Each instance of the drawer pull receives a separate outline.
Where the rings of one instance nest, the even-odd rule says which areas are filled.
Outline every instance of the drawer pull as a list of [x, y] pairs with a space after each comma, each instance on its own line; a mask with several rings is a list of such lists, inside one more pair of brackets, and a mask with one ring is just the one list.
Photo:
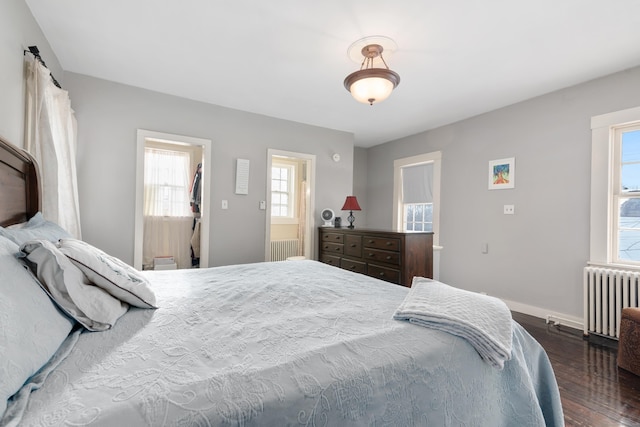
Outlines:
[[391, 256], [387, 256], [386, 258], [387, 260], [391, 260], [393, 258]]
[[374, 243], [374, 240], [369, 240], [368, 243], [370, 244]]
[[357, 246], [355, 243], [354, 243], [349, 246], [353, 248]]
[[387, 241], [386, 244], [386, 246], [391, 246], [392, 244], [392, 242], [391, 241]]
[[373, 257], [376, 255], [372, 253], [369, 253], [368, 255], [369, 257]]
[[386, 274], [384, 272], [380, 272], [379, 275], [381, 277], [382, 277]]
[[340, 251], [340, 247], [336, 247], [335, 249], [336, 251]]

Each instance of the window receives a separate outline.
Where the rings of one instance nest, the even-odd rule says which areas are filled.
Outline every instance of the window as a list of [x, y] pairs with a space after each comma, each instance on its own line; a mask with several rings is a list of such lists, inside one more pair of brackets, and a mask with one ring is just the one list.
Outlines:
[[613, 261], [619, 263], [634, 263], [640, 265], [640, 123], [612, 128], [614, 151], [614, 162], [612, 182], [612, 223]]
[[294, 206], [295, 196], [294, 192], [295, 184], [295, 169], [293, 165], [279, 164], [274, 163], [272, 167], [271, 182], [271, 217], [294, 218]]
[[440, 172], [441, 152], [436, 152], [397, 160], [394, 163], [394, 197], [396, 209], [394, 211], [394, 226], [399, 230], [410, 232], [434, 231], [434, 245], [438, 245], [439, 238], [438, 234], [439, 228], [438, 222], [439, 216]]
[[144, 202], [143, 215], [148, 216], [192, 216], [190, 208], [190, 194], [189, 175], [190, 155], [186, 152], [175, 151], [145, 147], [144, 172]]
[[433, 231], [433, 203], [403, 203], [404, 216], [403, 231]]
[[635, 270], [640, 268], [640, 107], [636, 107], [591, 117], [592, 138], [591, 155], [590, 241], [589, 265], [604, 266], [621, 266]]

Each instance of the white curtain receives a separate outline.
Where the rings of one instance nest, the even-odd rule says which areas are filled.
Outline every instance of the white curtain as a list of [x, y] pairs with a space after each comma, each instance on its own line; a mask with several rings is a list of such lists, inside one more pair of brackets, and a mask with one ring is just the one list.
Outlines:
[[145, 151], [144, 178], [144, 196], [143, 219], [144, 223], [143, 264], [146, 268], [151, 268], [154, 257], [165, 256], [173, 256], [179, 268], [189, 268], [191, 264], [191, 254], [190, 250], [194, 217], [190, 207], [190, 155], [186, 152], [152, 148], [146, 147]]
[[67, 91], [60, 89], [53, 84], [49, 70], [36, 60], [28, 60], [27, 64], [26, 137], [26, 148], [34, 157], [39, 164], [42, 187], [42, 213], [45, 218], [58, 224], [76, 238], [81, 239], [81, 235], [76, 166], [76, 122]]
[[144, 216], [143, 223], [144, 230], [143, 253], [143, 267], [148, 269], [153, 268], [153, 261], [154, 257], [172, 256], [178, 268], [191, 268], [191, 254], [190, 249], [191, 245], [193, 217], [176, 217]]
[[190, 155], [186, 152], [174, 151], [146, 147], [145, 151], [144, 180], [144, 206], [143, 211], [145, 216], [192, 216], [190, 205], [190, 188], [189, 175]]

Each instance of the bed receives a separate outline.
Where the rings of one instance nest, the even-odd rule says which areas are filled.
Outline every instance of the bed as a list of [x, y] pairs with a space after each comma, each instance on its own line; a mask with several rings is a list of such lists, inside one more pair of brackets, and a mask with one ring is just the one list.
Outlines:
[[[35, 274], [25, 267], [24, 244], [17, 259], [17, 244], [0, 235], [0, 266], [3, 270], [0, 300], [0, 380], [20, 369], [24, 378], [13, 378], [13, 389], [2, 383], [6, 406], [0, 400], [0, 426], [82, 426], [432, 426], [563, 426], [562, 408], [553, 371], [544, 349], [519, 325], [509, 319], [512, 343], [509, 358], [500, 369], [484, 360], [468, 339], [439, 330], [392, 318], [412, 290], [310, 260], [251, 264], [189, 270], [141, 272], [155, 298], [147, 309], [129, 304], [114, 324], [92, 333], [68, 315], [63, 304], [54, 304]], [[5, 231], [38, 217], [37, 168], [29, 156], [2, 140], [0, 147], [0, 221]], [[35, 353], [42, 354], [26, 368], [21, 365]]]

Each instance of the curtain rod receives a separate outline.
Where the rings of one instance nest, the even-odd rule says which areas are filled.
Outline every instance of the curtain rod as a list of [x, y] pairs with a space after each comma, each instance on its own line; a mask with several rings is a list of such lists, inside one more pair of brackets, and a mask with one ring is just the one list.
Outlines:
[[[37, 46], [29, 46], [28, 49], [23, 51], [23, 56], [27, 53], [31, 53], [34, 57], [37, 60], [44, 66], [48, 69], [43, 59], [41, 58], [39, 50]], [[50, 76], [55, 86], [61, 89], [61, 86], [55, 78], [51, 72], [50, 71]]]

